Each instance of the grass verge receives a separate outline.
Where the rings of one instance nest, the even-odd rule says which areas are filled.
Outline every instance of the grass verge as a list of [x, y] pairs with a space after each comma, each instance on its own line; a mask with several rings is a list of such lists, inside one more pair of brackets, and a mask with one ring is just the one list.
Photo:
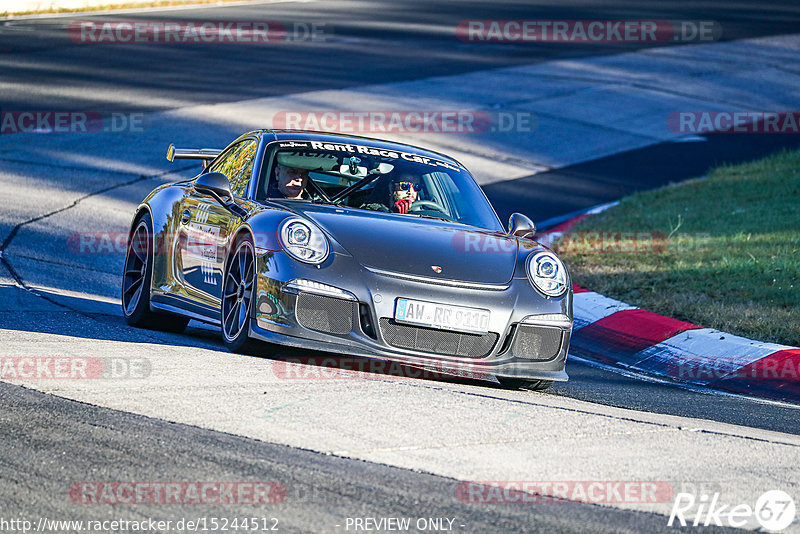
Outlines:
[[758, 340], [800, 346], [800, 151], [785, 151], [755, 162], [716, 168], [706, 178], [696, 179], [649, 192], [637, 193], [621, 201], [618, 206], [582, 221], [554, 245], [570, 269], [574, 283], [656, 313]]

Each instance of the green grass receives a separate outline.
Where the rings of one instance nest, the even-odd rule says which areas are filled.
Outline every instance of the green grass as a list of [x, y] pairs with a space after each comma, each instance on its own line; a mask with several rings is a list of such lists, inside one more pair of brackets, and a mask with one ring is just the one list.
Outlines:
[[[755, 339], [800, 346], [800, 151], [780, 153], [752, 163], [716, 168], [705, 178], [691, 180], [654, 191], [634, 194], [604, 213], [587, 218], [576, 226], [573, 231], [637, 231], [662, 233], [664, 247], [654, 252], [585, 252], [572, 245], [562, 247], [560, 253], [570, 270], [574, 283], [653, 312]], [[569, 235], [561, 244], [569, 245]]]

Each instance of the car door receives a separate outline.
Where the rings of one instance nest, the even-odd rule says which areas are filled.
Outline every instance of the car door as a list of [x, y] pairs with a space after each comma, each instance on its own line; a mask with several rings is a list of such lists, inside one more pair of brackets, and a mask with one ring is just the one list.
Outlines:
[[[181, 225], [185, 238], [181, 240], [182, 246], [180, 251], [184, 286], [190, 298], [202, 306], [204, 313], [215, 318], [221, 302], [222, 278], [225, 264], [228, 236], [233, 227], [233, 213], [213, 196], [196, 190], [186, 197], [183, 204]], [[209, 167], [208, 172], [220, 172], [226, 175], [229, 179], [234, 197], [242, 198], [246, 193], [250, 180], [258, 144], [257, 139], [249, 138], [238, 142], [222, 153]]]

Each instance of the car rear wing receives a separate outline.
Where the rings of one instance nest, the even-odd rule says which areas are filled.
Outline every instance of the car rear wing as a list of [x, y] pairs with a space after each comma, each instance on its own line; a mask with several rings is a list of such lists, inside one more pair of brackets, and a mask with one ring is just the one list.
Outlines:
[[220, 154], [222, 150], [216, 149], [178, 149], [171, 143], [167, 152], [167, 159], [171, 162], [177, 159], [184, 159], [203, 160], [204, 166], [206, 165]]

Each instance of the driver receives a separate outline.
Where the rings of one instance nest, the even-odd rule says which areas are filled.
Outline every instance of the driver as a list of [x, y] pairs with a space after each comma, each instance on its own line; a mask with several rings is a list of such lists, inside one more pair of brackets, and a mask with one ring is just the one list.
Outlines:
[[309, 176], [309, 171], [306, 169], [286, 166], [276, 162], [275, 176], [278, 190], [286, 199], [301, 199], [304, 193]]
[[406, 214], [417, 199], [420, 189], [419, 180], [415, 175], [405, 174], [393, 180], [390, 186], [390, 211], [394, 213]]

